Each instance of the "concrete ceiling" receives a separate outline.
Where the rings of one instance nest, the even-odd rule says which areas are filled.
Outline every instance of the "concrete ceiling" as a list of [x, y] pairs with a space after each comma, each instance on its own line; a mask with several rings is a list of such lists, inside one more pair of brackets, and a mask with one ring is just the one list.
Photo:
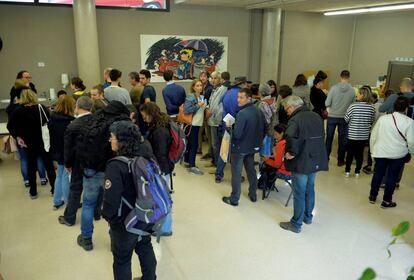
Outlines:
[[405, 1], [399, 0], [382, 0], [374, 1], [364, 0], [360, 1], [352, 0], [173, 0], [177, 4], [202, 5], [236, 7], [250, 9], [279, 8], [292, 11], [315, 12], [324, 12], [334, 10], [378, 6], [394, 4], [413, 3], [414, 0], [409, 0]]

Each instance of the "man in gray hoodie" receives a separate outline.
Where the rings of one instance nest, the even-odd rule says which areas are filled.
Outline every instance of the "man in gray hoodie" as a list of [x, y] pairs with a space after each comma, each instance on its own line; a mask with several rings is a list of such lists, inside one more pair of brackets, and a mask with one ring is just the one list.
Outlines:
[[337, 157], [338, 161], [337, 165], [342, 167], [345, 163], [345, 151], [347, 136], [347, 126], [345, 122], [344, 117], [350, 104], [354, 102], [355, 98], [355, 91], [349, 82], [350, 74], [349, 70], [343, 70], [340, 75], [341, 81], [332, 87], [329, 91], [325, 104], [329, 109], [327, 124], [326, 147], [329, 160], [329, 158], [332, 148], [332, 144], [335, 133], [336, 127], [338, 127], [338, 153]]

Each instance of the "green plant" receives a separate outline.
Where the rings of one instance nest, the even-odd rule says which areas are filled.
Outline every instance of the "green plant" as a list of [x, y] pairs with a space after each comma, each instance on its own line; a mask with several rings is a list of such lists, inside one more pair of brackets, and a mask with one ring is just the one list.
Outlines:
[[[397, 227], [393, 228], [391, 232], [392, 240], [386, 247], [389, 259], [392, 255], [390, 250], [391, 246], [395, 245], [399, 237], [400, 237], [409, 231], [410, 227], [410, 223], [407, 221], [402, 221]], [[362, 275], [358, 280], [372, 280], [376, 278], [376, 273], [372, 268], [369, 268], [365, 269]], [[411, 269], [407, 278], [407, 280], [414, 280], [414, 265]]]

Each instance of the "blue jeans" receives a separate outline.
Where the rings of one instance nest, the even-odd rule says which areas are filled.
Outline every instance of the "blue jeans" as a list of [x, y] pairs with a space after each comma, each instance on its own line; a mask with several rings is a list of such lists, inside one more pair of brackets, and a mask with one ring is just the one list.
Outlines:
[[338, 153], [337, 157], [338, 161], [340, 161], [344, 162], [345, 160], [345, 155], [347, 139], [347, 125], [344, 119], [345, 118], [340, 118], [328, 117], [327, 124], [326, 146], [328, 158], [329, 159], [332, 148], [332, 143], [334, 138], [335, 132], [336, 127], [338, 127]]
[[198, 146], [198, 136], [200, 128], [199, 126], [191, 126], [193, 127], [188, 127], [185, 132], [187, 134], [189, 129], [191, 129], [190, 133], [187, 138], [187, 144], [186, 151], [184, 157], [184, 161], [188, 163], [189, 163], [190, 167], [195, 167], [196, 165], [196, 157]]
[[292, 175], [292, 182], [294, 201], [294, 214], [290, 221], [292, 225], [298, 229], [300, 229], [304, 220], [309, 223], [312, 222], [313, 216], [312, 212], [314, 208], [315, 201], [314, 182], [316, 173], [304, 174], [293, 172]]
[[90, 169], [84, 169], [83, 186], [83, 199], [81, 219], [81, 232], [83, 238], [91, 238], [93, 233], [93, 227], [94, 211], [97, 204], [99, 194], [103, 191], [103, 187], [104, 183], [105, 173]]
[[63, 196], [63, 199], [66, 204], [68, 203], [69, 193], [69, 189], [70, 183], [69, 174], [66, 170], [63, 165], [58, 164], [56, 180], [55, 181], [54, 197], [53, 201], [55, 206], [57, 206], [61, 204], [62, 198]]
[[396, 159], [379, 158], [375, 158], [374, 174], [372, 178], [371, 185], [370, 196], [376, 198], [378, 194], [381, 183], [386, 174], [385, 183], [385, 188], [384, 193], [383, 200], [387, 202], [392, 202], [392, 198], [398, 178], [402, 168], [404, 167], [404, 158]]
[[[25, 182], [25, 183], [29, 181], [28, 168], [28, 163], [27, 152], [22, 148], [18, 145], [17, 146], [17, 150], [19, 155], [20, 161], [21, 173]], [[39, 157], [37, 160], [37, 168], [39, 175], [40, 179], [46, 179], [46, 175], [45, 166], [42, 159]]]
[[244, 165], [247, 175], [249, 183], [249, 197], [253, 197], [256, 198], [257, 182], [257, 176], [254, 164], [254, 154], [245, 154], [231, 153], [231, 168], [232, 176], [231, 180], [232, 186], [232, 190], [230, 200], [234, 203], [238, 203], [241, 193], [241, 176], [242, 170]]

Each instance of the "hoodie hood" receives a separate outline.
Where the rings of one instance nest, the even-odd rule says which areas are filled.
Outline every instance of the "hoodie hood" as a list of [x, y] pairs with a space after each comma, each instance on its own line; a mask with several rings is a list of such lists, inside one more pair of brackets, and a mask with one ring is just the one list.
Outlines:
[[128, 116], [130, 114], [128, 109], [123, 103], [113, 100], [115, 101], [111, 101], [106, 107], [102, 109], [102, 111], [104, 114], [113, 115], [120, 115], [124, 114]]
[[349, 83], [340, 83], [338, 84], [340, 92], [346, 92], [354, 89], [352, 87]]

